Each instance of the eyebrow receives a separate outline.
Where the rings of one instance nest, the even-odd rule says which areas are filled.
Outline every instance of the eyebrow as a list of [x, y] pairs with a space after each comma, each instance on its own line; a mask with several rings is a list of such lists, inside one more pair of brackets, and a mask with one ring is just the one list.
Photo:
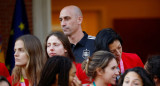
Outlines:
[[[125, 79], [129, 79], [129, 77], [125, 77]], [[140, 81], [140, 79], [133, 79], [136, 80]]]
[[140, 79], [133, 79], [136, 80], [140, 81]]
[[59, 19], [63, 19], [64, 17], [64, 19], [68, 17], [71, 17], [69, 16], [65, 16], [63, 17], [59, 17]]

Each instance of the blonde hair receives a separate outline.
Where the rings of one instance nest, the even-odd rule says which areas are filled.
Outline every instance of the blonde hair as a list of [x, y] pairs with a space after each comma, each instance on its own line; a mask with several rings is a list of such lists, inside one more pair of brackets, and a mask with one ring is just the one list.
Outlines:
[[[24, 44], [25, 51], [29, 60], [27, 63], [26, 68], [25, 66], [25, 71], [28, 81], [29, 79], [29, 84], [33, 86], [33, 85], [37, 85], [38, 81], [39, 83], [41, 71], [43, 67], [45, 62], [46, 62], [46, 57], [44, 57], [42, 47], [39, 39], [36, 37], [32, 35], [24, 35], [20, 37], [15, 41], [22, 40]], [[13, 85], [20, 82], [20, 79], [22, 75], [22, 67], [18, 66], [15, 66], [12, 73], [13, 80], [12, 81], [12, 85]]]
[[101, 68], [103, 71], [105, 67], [106, 68], [112, 59], [116, 59], [116, 57], [111, 53], [107, 51], [98, 51], [96, 52], [92, 55], [92, 56], [85, 60], [84, 61], [82, 64], [82, 69], [85, 71], [86, 75], [92, 79], [96, 79], [95, 78], [97, 75], [96, 70], [97, 68]]

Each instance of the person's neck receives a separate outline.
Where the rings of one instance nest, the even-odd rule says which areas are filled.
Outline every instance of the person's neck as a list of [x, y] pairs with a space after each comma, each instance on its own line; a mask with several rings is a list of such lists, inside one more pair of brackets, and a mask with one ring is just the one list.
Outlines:
[[83, 38], [84, 34], [80, 28], [79, 31], [77, 31], [73, 34], [69, 36], [68, 37], [68, 38], [70, 42], [71, 43], [75, 45]]
[[96, 78], [94, 81], [96, 85], [97, 86], [107, 86], [109, 85], [105, 83], [104, 80], [103, 80], [100, 78]]
[[160, 82], [156, 82], [156, 84], [155, 82], [156, 86], [160, 86]]
[[27, 79], [25, 68], [22, 68], [22, 75], [24, 79]]

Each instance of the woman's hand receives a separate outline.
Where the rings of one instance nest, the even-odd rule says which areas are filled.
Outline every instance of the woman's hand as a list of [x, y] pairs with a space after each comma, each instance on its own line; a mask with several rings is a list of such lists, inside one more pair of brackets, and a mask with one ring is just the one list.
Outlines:
[[71, 86], [82, 86], [82, 84], [80, 80], [79, 80], [77, 76], [75, 76], [73, 80], [73, 83], [71, 83]]

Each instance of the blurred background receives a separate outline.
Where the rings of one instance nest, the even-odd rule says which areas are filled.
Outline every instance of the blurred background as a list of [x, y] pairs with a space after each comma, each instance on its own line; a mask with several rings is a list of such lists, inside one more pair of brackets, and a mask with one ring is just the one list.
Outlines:
[[[83, 30], [87, 32], [90, 35], [96, 36], [96, 35], [101, 29], [106, 28], [112, 28], [118, 33], [119, 33], [122, 38], [124, 42], [123, 46], [123, 50], [124, 52], [137, 53], [141, 58], [144, 63], [147, 59], [148, 56], [154, 54], [160, 54], [160, 4], [160, 0], [24, 0], [27, 15], [30, 33], [35, 35], [39, 37], [42, 43], [43, 44], [44, 44], [44, 40], [47, 34], [52, 31], [57, 30], [61, 30], [59, 19], [59, 14], [61, 9], [66, 6], [69, 5], [76, 5], [81, 8], [84, 18], [82, 25]], [[16, 0], [0, 0], [0, 33], [2, 40], [2, 42], [0, 46], [2, 46], [1, 51], [3, 50], [4, 54], [3, 56], [6, 57], [8, 45], [11, 29]]]

